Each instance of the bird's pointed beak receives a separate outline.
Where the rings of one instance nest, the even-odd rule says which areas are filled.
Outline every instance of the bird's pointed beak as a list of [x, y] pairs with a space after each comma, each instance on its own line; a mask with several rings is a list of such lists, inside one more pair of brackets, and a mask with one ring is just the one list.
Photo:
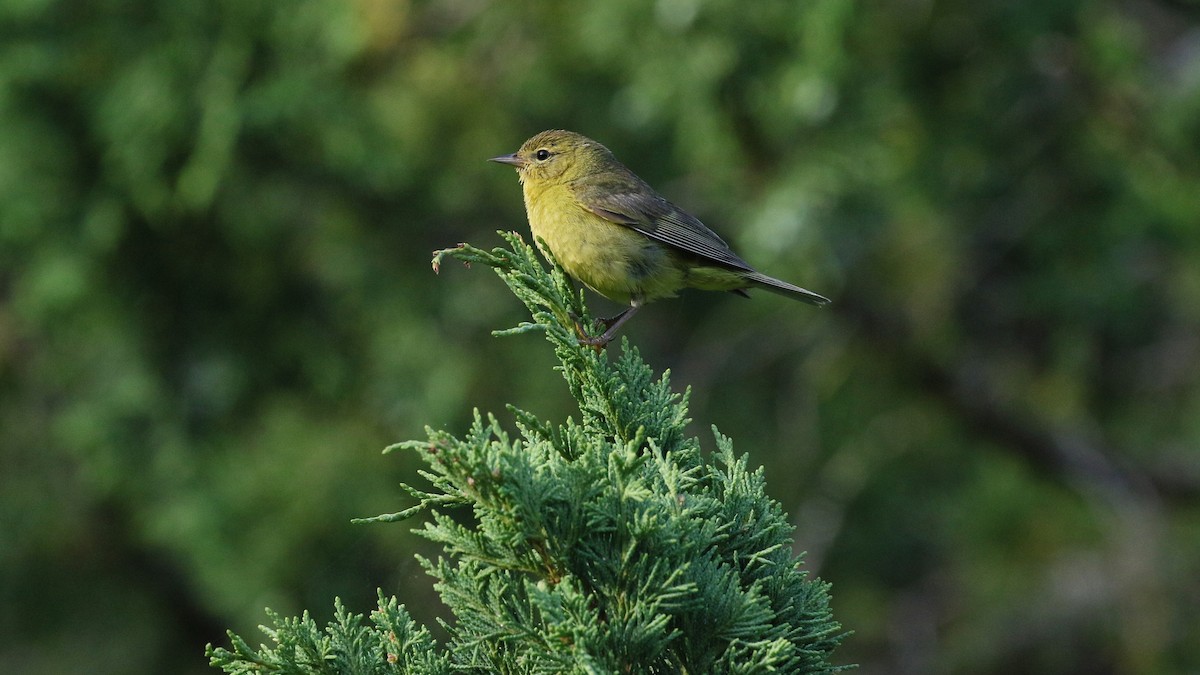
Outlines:
[[499, 163], [508, 164], [518, 168], [522, 168], [527, 164], [526, 159], [521, 158], [517, 153], [491, 158], [487, 161], [491, 161]]

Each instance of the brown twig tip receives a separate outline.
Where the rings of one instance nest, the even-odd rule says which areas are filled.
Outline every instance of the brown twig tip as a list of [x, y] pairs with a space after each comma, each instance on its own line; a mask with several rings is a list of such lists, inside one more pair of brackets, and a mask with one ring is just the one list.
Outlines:
[[[431, 265], [435, 275], [440, 273], [441, 260], [444, 256], [456, 251], [462, 250], [469, 245], [460, 241], [456, 246], [448, 248], [433, 251]], [[469, 268], [470, 267], [469, 263], [464, 262], [464, 265]]]

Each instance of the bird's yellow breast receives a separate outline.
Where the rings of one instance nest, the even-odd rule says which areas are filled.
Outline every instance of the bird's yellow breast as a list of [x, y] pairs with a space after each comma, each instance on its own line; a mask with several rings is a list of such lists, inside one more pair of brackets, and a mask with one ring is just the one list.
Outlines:
[[526, 182], [523, 188], [528, 218], [535, 241], [539, 238], [568, 273], [593, 290], [615, 301], [628, 302], [634, 299], [647, 301], [672, 296], [684, 286], [684, 272], [677, 260], [665, 247], [630, 228], [606, 220], [579, 204], [566, 184], [534, 186]]

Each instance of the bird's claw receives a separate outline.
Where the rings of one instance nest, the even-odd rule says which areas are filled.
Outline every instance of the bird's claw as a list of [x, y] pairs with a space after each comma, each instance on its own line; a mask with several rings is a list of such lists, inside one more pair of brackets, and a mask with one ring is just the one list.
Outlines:
[[595, 323], [604, 327], [604, 331], [599, 335], [589, 335], [583, 326], [579, 318], [572, 314], [571, 319], [573, 320], [575, 331], [578, 337], [578, 344], [592, 347], [597, 353], [601, 353], [612, 338], [607, 335], [607, 330], [616, 319], [597, 319]]

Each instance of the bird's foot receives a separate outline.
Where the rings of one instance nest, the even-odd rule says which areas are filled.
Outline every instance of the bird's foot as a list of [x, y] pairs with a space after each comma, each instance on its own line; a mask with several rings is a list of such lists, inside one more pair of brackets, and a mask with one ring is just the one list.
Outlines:
[[580, 319], [572, 314], [571, 317], [574, 323], [575, 331], [578, 337], [578, 344], [586, 346], [590, 346], [600, 354], [612, 339], [607, 330], [614, 324], [619, 317], [615, 317], [607, 319], [596, 319], [594, 326], [603, 326], [604, 332], [599, 335], [590, 335], [584, 327]]
[[581, 324], [578, 318], [572, 316], [579, 339], [579, 344], [590, 346], [599, 353], [613, 340], [621, 325], [635, 313], [640, 305], [633, 305], [623, 312], [610, 318], [598, 319], [596, 323], [604, 327], [603, 334], [595, 336], [588, 335]]

